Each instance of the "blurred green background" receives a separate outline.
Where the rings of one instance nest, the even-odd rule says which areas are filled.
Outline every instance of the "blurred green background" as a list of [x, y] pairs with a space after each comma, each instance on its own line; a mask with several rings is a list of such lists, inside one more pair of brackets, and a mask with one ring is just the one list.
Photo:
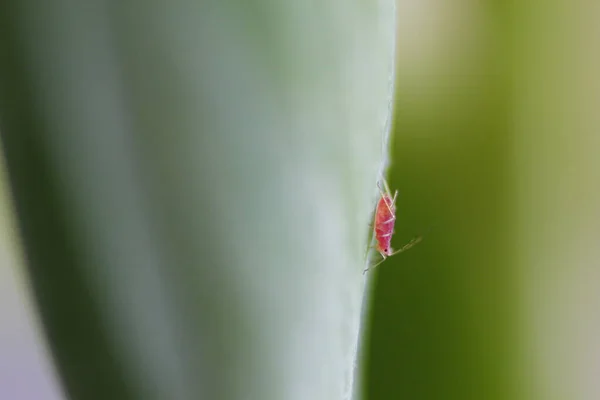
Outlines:
[[[390, 146], [379, 153], [388, 105], [392, 2], [330, 2], [326, 8], [265, 2], [154, 2], [142, 8], [131, 0], [96, 10], [68, 4], [33, 8], [34, 1], [1, 5], [31, 24], [0, 16], [2, 31], [22, 36], [2, 35], [2, 67], [24, 81], [3, 81], [3, 102], [4, 120], [27, 131], [38, 148], [11, 136], [12, 165], [28, 165], [32, 170], [12, 170], [13, 178], [29, 190], [19, 222], [45, 227], [22, 235], [57, 259], [31, 258], [30, 272], [57, 368], [74, 399], [224, 398], [296, 399], [435, 400], [440, 399], [595, 400], [600, 398], [600, 118], [600, 10], [592, 1], [397, 1], [395, 101]], [[0, 255], [0, 399], [20, 392], [41, 400], [62, 398], [35, 318], [18, 254], [9, 201], [2, 205]], [[366, 226], [375, 201], [377, 170], [389, 160], [389, 186], [399, 190], [394, 248], [423, 233], [424, 241], [407, 252], [391, 258], [367, 275], [367, 286], [361, 275]], [[351, 379], [358, 326], [364, 330], [358, 374], [363, 386]], [[65, 224], [42, 225], [45, 214]], [[363, 289], [368, 292], [360, 322]]]
[[426, 232], [424, 241], [408, 252], [389, 259], [377, 271], [369, 327], [366, 399], [597, 399], [600, 395], [597, 377], [600, 372], [600, 267], [598, 242], [600, 231], [600, 120], [596, 110], [600, 99], [598, 8], [583, 2], [465, 2], [441, 4], [399, 2], [397, 100], [389, 184], [399, 191], [397, 228], [393, 243], [396, 249], [416, 234]]
[[[387, 261], [377, 272], [370, 323], [367, 399], [508, 399], [527, 398], [517, 391], [514, 369], [518, 355], [516, 330], [519, 294], [512, 238], [515, 231], [515, 189], [511, 175], [514, 159], [514, 131], [511, 125], [514, 89], [510, 81], [513, 72], [506, 61], [510, 56], [510, 26], [506, 16], [508, 5], [468, 4], [449, 13], [447, 9], [428, 10], [415, 4], [424, 15], [403, 15], [400, 5], [397, 96], [390, 184], [399, 191], [397, 228], [394, 240], [396, 249], [416, 234], [424, 234], [424, 241], [413, 249]], [[437, 34], [430, 42], [415, 43], [420, 37], [403, 38], [403, 23], [424, 24], [423, 32], [431, 20], [438, 21]]]

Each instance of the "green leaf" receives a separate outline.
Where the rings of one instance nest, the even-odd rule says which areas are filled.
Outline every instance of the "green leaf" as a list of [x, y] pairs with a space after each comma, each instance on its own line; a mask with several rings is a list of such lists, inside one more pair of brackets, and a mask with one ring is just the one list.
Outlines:
[[71, 399], [331, 399], [351, 397], [364, 284], [363, 271], [367, 228], [376, 193], [375, 181], [381, 166], [382, 139], [388, 128], [393, 80], [394, 2], [333, 1], [320, 3], [248, 1], [51, 2], [5, 1], [0, 6], [0, 100], [2, 140], [30, 276], [46, 333], [67, 394]]

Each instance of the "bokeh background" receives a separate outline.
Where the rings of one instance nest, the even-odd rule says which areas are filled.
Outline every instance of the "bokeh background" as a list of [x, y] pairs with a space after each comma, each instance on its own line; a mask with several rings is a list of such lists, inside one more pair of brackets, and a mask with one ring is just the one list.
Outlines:
[[409, 251], [385, 262], [376, 273], [369, 338], [367, 399], [600, 399], [600, 257], [600, 119], [596, 108], [600, 100], [599, 6], [584, 2], [467, 2], [399, 2], [398, 69], [396, 114], [390, 184], [399, 190], [396, 248], [418, 233], [425, 232], [425, 241]]
[[[393, 243], [397, 248], [419, 233], [425, 240], [408, 252], [392, 257], [370, 274], [370, 312], [364, 322], [365, 335], [363, 367], [365, 399], [473, 399], [594, 400], [600, 398], [600, 112], [600, 5], [586, 1], [551, 1], [397, 0], [397, 61], [395, 115], [390, 152], [389, 184], [399, 190], [397, 228]], [[4, 176], [1, 187], [0, 236], [0, 399], [62, 399], [30, 296], [15, 233], [15, 225]]]

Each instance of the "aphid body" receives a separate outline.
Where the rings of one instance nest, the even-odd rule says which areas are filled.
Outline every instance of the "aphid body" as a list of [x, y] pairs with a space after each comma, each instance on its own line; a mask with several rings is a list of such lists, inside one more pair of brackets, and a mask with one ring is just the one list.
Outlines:
[[398, 192], [396, 191], [392, 197], [391, 192], [385, 180], [383, 180], [385, 191], [381, 186], [381, 182], [377, 182], [380, 190], [380, 197], [375, 212], [373, 225], [375, 242], [374, 248], [382, 255], [382, 260], [373, 266], [365, 269], [363, 273], [367, 272], [370, 268], [374, 268], [391, 256], [407, 250], [416, 244], [421, 241], [422, 237], [415, 237], [408, 243], [398, 250], [394, 251], [391, 246], [391, 240], [394, 233], [394, 229], [396, 218], [395, 214], [396, 210], [395, 204]]
[[377, 251], [381, 254], [384, 259], [392, 254], [391, 241], [394, 230], [395, 222], [396, 218], [395, 213], [395, 200], [396, 194], [393, 199], [386, 193], [382, 193], [377, 205], [374, 219], [374, 234], [376, 242], [375, 247]]

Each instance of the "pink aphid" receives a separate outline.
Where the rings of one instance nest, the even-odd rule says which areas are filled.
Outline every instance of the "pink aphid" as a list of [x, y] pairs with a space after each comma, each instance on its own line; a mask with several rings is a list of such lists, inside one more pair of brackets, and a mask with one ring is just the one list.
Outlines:
[[386, 193], [382, 193], [378, 202], [374, 218], [374, 233], [376, 241], [375, 247], [380, 254], [384, 257], [391, 255], [391, 239], [394, 232], [395, 220], [396, 220], [395, 211], [395, 202], [397, 191], [393, 198]]
[[363, 274], [372, 268], [375, 268], [389, 257], [409, 249], [420, 241], [423, 237], [418, 237], [414, 238], [400, 249], [395, 251], [391, 248], [391, 240], [394, 233], [394, 229], [396, 217], [395, 212], [396, 211], [395, 204], [398, 192], [396, 191], [393, 197], [385, 180], [383, 180], [385, 191], [381, 188], [381, 182], [378, 182], [381, 196], [376, 207], [373, 226], [374, 230], [375, 245], [373, 247], [382, 255], [382, 260], [373, 266], [365, 269]]

